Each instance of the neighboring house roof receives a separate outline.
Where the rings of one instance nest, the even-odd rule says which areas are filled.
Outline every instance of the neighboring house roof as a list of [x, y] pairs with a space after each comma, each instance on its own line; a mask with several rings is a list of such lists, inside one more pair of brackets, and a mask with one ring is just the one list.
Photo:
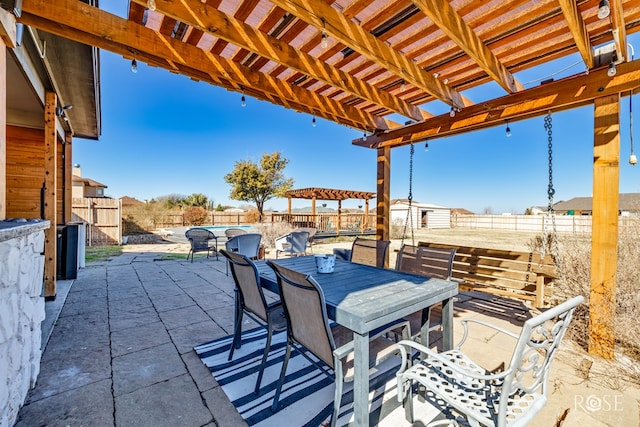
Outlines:
[[475, 215], [475, 213], [466, 209], [462, 208], [451, 208], [451, 213], [454, 215]]
[[101, 183], [96, 181], [89, 178], [81, 177], [73, 175], [72, 179], [74, 184], [78, 183], [79, 184], [83, 184], [84, 186], [93, 187], [100, 187], [107, 188], [107, 185]]
[[145, 203], [141, 201], [132, 197], [126, 196], [124, 196], [120, 198], [120, 199], [122, 206], [132, 206], [144, 204]]
[[[566, 201], [562, 201], [554, 204], [554, 211], [567, 211], [571, 210], [580, 211], [592, 211], [592, 197], [577, 197]], [[640, 211], [640, 193], [623, 193], [619, 195], [619, 209], [622, 211]]]

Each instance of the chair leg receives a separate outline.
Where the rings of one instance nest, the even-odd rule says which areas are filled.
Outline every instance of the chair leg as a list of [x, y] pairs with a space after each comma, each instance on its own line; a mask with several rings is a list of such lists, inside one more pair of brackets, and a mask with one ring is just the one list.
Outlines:
[[234, 337], [231, 346], [228, 358], [229, 361], [232, 360], [233, 354], [236, 348], [240, 349], [241, 345], [241, 331], [242, 327], [243, 309], [239, 308], [236, 302], [235, 314], [234, 331]]
[[403, 402], [403, 406], [405, 410], [405, 417], [408, 422], [414, 424], [413, 405], [413, 384], [411, 380], [409, 380], [409, 386], [407, 391], [404, 396]]
[[331, 427], [335, 427], [338, 419], [343, 391], [343, 377], [342, 372], [336, 372], [335, 384], [334, 406], [332, 415], [331, 420]]
[[255, 395], [259, 393], [260, 386], [268, 356], [270, 348], [272, 337], [273, 330], [270, 324], [267, 325], [268, 332], [267, 339], [262, 359], [256, 384], [254, 391]]
[[288, 341], [287, 346], [286, 352], [281, 371], [279, 380], [274, 397], [274, 400], [271, 408], [274, 413], [278, 410], [279, 398], [283, 384], [285, 379], [287, 367], [291, 352], [292, 348], [292, 343]]

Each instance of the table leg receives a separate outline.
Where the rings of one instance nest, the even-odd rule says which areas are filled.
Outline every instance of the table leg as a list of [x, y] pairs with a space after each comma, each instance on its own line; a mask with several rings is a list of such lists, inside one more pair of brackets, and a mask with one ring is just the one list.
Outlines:
[[443, 339], [443, 351], [451, 350], [453, 347], [453, 308], [454, 304], [453, 302], [453, 298], [449, 298], [442, 301], [442, 317]]
[[354, 368], [355, 372], [354, 383], [354, 406], [355, 426], [369, 426], [369, 410], [368, 406], [369, 384], [369, 333], [361, 334], [354, 333]]

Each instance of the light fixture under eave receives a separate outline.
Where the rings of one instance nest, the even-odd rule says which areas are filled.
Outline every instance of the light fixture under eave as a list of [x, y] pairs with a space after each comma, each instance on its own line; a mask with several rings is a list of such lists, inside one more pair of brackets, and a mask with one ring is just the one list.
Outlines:
[[138, 72], [137, 61], [135, 58], [133, 60], [132, 58], [131, 66], [130, 68], [132, 73], [134, 73], [134, 74]]
[[610, 5], [608, 0], [601, 0], [599, 4], [598, 10], [598, 14], [597, 15], [599, 19], [603, 19], [608, 17], [610, 14]]

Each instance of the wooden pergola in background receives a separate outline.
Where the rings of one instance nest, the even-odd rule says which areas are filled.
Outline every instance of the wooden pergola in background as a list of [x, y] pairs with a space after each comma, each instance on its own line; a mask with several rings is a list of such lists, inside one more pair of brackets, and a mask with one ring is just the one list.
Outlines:
[[311, 200], [311, 214], [315, 219], [316, 213], [316, 202], [319, 200], [338, 201], [338, 217], [337, 230], [341, 230], [341, 225], [340, 221], [342, 210], [342, 201], [352, 199], [364, 200], [364, 224], [368, 224], [369, 204], [369, 200], [376, 197], [376, 192], [369, 192], [312, 187], [310, 188], [297, 189], [286, 192], [285, 196], [288, 200], [288, 214], [292, 214], [292, 199], [306, 199]]

